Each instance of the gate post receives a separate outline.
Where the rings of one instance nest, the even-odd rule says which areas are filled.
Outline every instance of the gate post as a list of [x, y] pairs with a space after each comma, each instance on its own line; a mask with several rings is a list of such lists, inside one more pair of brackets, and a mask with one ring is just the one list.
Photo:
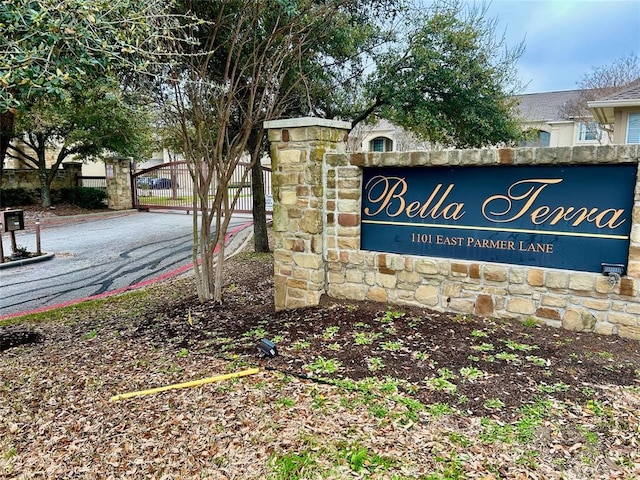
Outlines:
[[111, 158], [105, 159], [107, 192], [108, 200], [108, 208], [115, 210], [123, 210], [133, 208], [131, 177], [131, 161], [127, 158]]
[[325, 153], [340, 153], [346, 151], [346, 138], [351, 127], [349, 122], [307, 117], [294, 119], [268, 121], [263, 124], [268, 131], [272, 164], [272, 184], [274, 200], [273, 217], [273, 230], [275, 238], [274, 253], [274, 285], [276, 310], [289, 309], [317, 305], [322, 294], [326, 292], [326, 263], [323, 257], [324, 226], [326, 222], [324, 211], [324, 196], [323, 163]]

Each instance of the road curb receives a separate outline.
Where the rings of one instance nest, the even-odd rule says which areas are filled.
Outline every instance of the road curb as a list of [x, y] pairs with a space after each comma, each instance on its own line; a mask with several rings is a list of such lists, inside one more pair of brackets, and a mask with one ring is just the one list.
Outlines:
[[46, 253], [39, 256], [18, 260], [5, 261], [4, 263], [0, 263], [0, 270], [22, 266], [40, 262], [52, 259], [55, 255], [55, 253]]

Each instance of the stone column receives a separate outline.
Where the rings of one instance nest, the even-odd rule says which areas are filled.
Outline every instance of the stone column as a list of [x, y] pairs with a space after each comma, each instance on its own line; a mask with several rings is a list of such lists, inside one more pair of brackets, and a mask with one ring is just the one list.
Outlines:
[[307, 117], [294, 119], [269, 121], [264, 124], [271, 145], [272, 181], [274, 198], [273, 229], [275, 238], [274, 253], [275, 310], [289, 309], [317, 305], [321, 296], [326, 290], [326, 265], [323, 256], [323, 235], [325, 221], [323, 207], [324, 186], [323, 173], [323, 162], [325, 153], [340, 153], [346, 151], [346, 138], [352, 124], [346, 122]]
[[107, 193], [108, 197], [108, 208], [115, 210], [120, 210], [131, 209], [133, 206], [131, 184], [131, 163], [129, 159], [123, 158], [111, 158], [105, 160], [106, 172]]

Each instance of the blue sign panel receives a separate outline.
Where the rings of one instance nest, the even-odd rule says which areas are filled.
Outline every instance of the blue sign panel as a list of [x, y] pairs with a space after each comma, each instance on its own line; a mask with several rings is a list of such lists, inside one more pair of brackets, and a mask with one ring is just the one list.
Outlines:
[[637, 165], [633, 164], [617, 165], [535, 166], [372, 168], [364, 169], [361, 236], [361, 248], [367, 250], [556, 268], [583, 271], [602, 272], [602, 263], [627, 265]]

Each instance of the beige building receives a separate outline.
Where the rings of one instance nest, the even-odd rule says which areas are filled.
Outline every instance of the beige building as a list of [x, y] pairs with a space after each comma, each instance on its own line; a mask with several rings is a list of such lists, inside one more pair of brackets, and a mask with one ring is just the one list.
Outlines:
[[599, 122], [613, 125], [613, 144], [640, 144], [640, 79], [630, 87], [606, 98], [602, 100], [588, 102], [588, 105], [595, 117]]
[[[634, 119], [633, 112], [640, 112], [640, 85], [626, 93], [622, 92], [602, 102], [590, 102], [603, 106], [602, 111], [606, 112], [599, 116], [578, 118], [566, 114], [566, 107], [578, 98], [581, 91], [577, 90], [524, 94], [516, 97], [517, 105], [516, 115], [519, 117], [523, 130], [529, 134], [529, 139], [520, 146], [537, 147], [562, 147], [592, 145], [604, 145], [612, 143], [626, 143], [623, 133], [628, 118]], [[420, 142], [402, 129], [385, 120], [382, 120], [375, 125], [358, 127], [351, 132], [348, 146], [350, 151], [371, 151], [382, 152], [391, 151], [422, 150], [429, 149], [427, 142]], [[600, 129], [597, 122], [614, 123], [614, 106], [617, 113], [614, 138], [610, 138], [606, 131]]]
[[579, 97], [580, 90], [537, 93], [520, 95], [516, 97], [518, 103], [517, 110], [524, 131], [530, 133], [530, 139], [521, 146], [554, 147], [562, 147], [588, 145], [603, 145], [611, 143], [605, 131], [599, 129], [594, 118], [575, 118], [566, 114], [565, 107]]

